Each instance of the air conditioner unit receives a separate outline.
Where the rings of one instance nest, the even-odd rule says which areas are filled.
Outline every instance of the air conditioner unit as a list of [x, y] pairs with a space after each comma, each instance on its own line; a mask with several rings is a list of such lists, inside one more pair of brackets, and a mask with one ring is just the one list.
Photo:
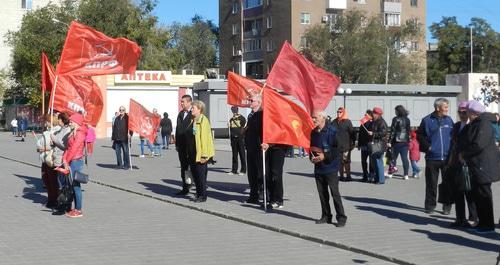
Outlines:
[[325, 15], [323, 16], [322, 17], [322, 22], [325, 23], [329, 21], [329, 16]]
[[237, 56], [242, 56], [242, 50], [238, 50], [237, 52]]

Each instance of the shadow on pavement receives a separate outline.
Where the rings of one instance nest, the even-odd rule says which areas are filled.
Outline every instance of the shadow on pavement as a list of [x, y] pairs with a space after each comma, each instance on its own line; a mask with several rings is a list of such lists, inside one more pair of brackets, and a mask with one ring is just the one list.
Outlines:
[[[117, 169], [117, 165], [115, 164], [110, 164], [96, 163], [96, 166], [109, 169]], [[134, 165], [133, 164], [132, 169], [139, 169], [139, 167], [138, 167]], [[124, 170], [123, 168], [122, 170]]]
[[[244, 201], [247, 197], [244, 192], [247, 186], [242, 184], [234, 183], [207, 181], [207, 186], [213, 189], [224, 191], [222, 192], [211, 190], [207, 190], [207, 195], [209, 199], [215, 199], [223, 201], [236, 201], [240, 202]], [[183, 183], [179, 180], [163, 179], [165, 183], [179, 187], [177, 191], [181, 189]], [[242, 195], [229, 194], [225, 192], [229, 192], [241, 193]]]
[[359, 202], [369, 204], [374, 204], [387, 206], [392, 207], [407, 209], [419, 211], [424, 211], [424, 208], [420, 207], [418, 207], [399, 202], [389, 200], [374, 198], [360, 197], [346, 196], [342, 196], [342, 198], [347, 200]]
[[39, 178], [34, 177], [15, 174], [14, 175], [21, 179], [25, 181], [28, 187], [24, 187], [23, 192], [23, 198], [30, 200], [34, 203], [43, 204], [45, 204], [47, 200], [47, 196], [40, 194], [46, 192], [44, 188], [43, 187], [42, 180]]
[[287, 174], [301, 176], [314, 178], [314, 174], [312, 173], [295, 172], [294, 172], [286, 172]]
[[428, 238], [434, 241], [454, 244], [484, 251], [493, 252], [497, 253], [500, 249], [500, 245], [474, 240], [461, 236], [443, 233], [435, 233], [430, 231], [419, 229], [412, 229], [410, 230], [418, 233], [427, 234]]
[[220, 167], [208, 167], [208, 171], [218, 172], [222, 173], [226, 173], [230, 171], [230, 168]]
[[433, 225], [444, 228], [449, 228], [450, 222], [443, 221], [435, 218], [419, 216], [396, 211], [387, 209], [378, 208], [370, 206], [361, 206], [357, 205], [356, 208], [360, 210], [373, 212], [391, 219], [398, 219], [404, 222], [410, 223], [418, 225]]
[[[268, 207], [267, 213], [270, 214], [276, 214], [283, 215], [289, 217], [310, 221], [316, 221], [316, 219], [296, 213], [287, 211], [282, 209], [269, 209]], [[264, 211], [263, 207], [259, 205], [251, 204], [242, 204], [241, 206], [243, 207], [256, 209], [257, 210]]]
[[180, 189], [176, 188], [173, 188], [168, 186], [155, 183], [139, 182], [137, 183], [143, 185], [146, 189], [153, 192], [157, 194], [170, 196], [171, 197], [175, 197], [176, 193], [179, 192]]

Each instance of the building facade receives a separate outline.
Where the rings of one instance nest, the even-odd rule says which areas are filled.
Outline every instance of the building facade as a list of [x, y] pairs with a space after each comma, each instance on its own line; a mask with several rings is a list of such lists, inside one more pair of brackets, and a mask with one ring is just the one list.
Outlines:
[[[232, 71], [257, 79], [265, 79], [270, 71], [281, 46], [286, 39], [298, 50], [307, 44], [307, 40], [304, 36], [306, 29], [317, 23], [331, 23], [335, 17], [343, 12], [356, 9], [364, 11], [369, 15], [378, 16], [387, 27], [399, 27], [409, 20], [425, 25], [426, 0], [420, 0], [219, 0], [220, 53], [221, 73]], [[424, 71], [426, 67], [425, 27], [421, 27], [423, 31], [420, 37], [406, 44], [409, 48], [406, 52], [415, 54]], [[242, 71], [240, 69], [240, 65], [244, 65]]]
[[0, 9], [0, 18], [2, 19], [2, 23], [0, 23], [0, 69], [8, 68], [10, 67], [12, 46], [11, 48], [6, 42], [6, 34], [10, 31], [14, 31], [18, 30], [22, 23], [22, 19], [24, 15], [28, 12], [41, 8], [49, 4], [50, 0], [1, 0], [2, 6]]

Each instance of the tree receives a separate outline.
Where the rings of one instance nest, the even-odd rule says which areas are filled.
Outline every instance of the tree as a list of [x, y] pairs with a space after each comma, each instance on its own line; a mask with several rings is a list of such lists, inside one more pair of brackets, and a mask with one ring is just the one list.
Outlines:
[[444, 17], [439, 23], [433, 23], [430, 27], [431, 36], [438, 41], [437, 56], [428, 58], [428, 75], [427, 79], [429, 84], [444, 84], [446, 74], [466, 73], [471, 71], [470, 48], [470, 28], [472, 28], [473, 50], [473, 67], [474, 72], [500, 73], [500, 34], [494, 31], [484, 19], [473, 17], [468, 26], [462, 26], [458, 24], [456, 17]]
[[410, 52], [411, 40], [417, 40], [421, 34], [420, 26], [410, 21], [400, 27], [385, 28], [382, 24], [379, 17], [367, 17], [363, 12], [355, 10], [345, 12], [329, 24], [317, 24], [306, 31], [307, 46], [303, 50], [304, 55], [320, 66], [340, 76], [343, 82], [350, 83], [418, 83], [423, 81], [423, 66], [418, 64], [420, 54]]

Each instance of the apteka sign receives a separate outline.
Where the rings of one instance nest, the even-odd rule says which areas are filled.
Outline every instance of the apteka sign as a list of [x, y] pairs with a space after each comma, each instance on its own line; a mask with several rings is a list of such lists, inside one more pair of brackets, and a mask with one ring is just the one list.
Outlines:
[[118, 83], [127, 84], [139, 84], [137, 83], [144, 84], [166, 84], [172, 82], [172, 75], [171, 71], [136, 71], [134, 75], [125, 74], [121, 74], [115, 75], [115, 83], [120, 84]]

